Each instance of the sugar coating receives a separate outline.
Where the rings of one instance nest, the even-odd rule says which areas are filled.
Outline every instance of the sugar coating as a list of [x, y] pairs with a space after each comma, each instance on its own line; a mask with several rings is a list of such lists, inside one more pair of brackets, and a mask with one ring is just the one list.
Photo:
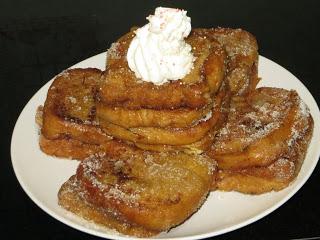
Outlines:
[[[178, 152], [166, 153], [153, 153], [146, 151], [141, 151], [138, 155], [133, 153], [115, 158], [105, 156], [93, 155], [81, 163], [83, 170], [84, 177], [102, 194], [105, 202], [111, 201], [117, 204], [124, 204], [130, 207], [138, 207], [141, 203], [159, 201], [179, 202], [182, 194], [194, 194], [195, 190], [195, 186], [202, 186], [203, 179], [189, 169], [202, 169], [203, 177], [210, 179], [212, 174], [216, 169], [216, 163], [203, 156], [192, 157]], [[183, 159], [187, 157], [190, 159]]]
[[112, 43], [110, 47], [107, 51], [107, 59], [109, 58], [116, 59], [120, 59], [121, 57], [120, 52], [119, 54], [118, 48], [120, 45], [121, 44], [117, 42], [113, 42], [115, 43]]
[[295, 169], [295, 163], [286, 158], [280, 158], [277, 160], [269, 166], [268, 165], [268, 169], [274, 173], [274, 177], [279, 180], [283, 181], [288, 180], [294, 175]]
[[[309, 111], [305, 104], [294, 91], [269, 89], [260, 92], [256, 100], [254, 100], [252, 105], [248, 106], [245, 102], [236, 102], [231, 105], [229, 116], [229, 120], [225, 125], [218, 133], [214, 144], [214, 148], [220, 151], [238, 151], [261, 139], [266, 137], [275, 130], [280, 128], [286, 119], [290, 109], [297, 107], [298, 109], [294, 116], [294, 122], [293, 122], [290, 135], [286, 142], [290, 148], [297, 140], [302, 138], [309, 127], [308, 123]], [[246, 106], [243, 109], [242, 105]], [[237, 147], [234, 150], [233, 147]]]
[[299, 99], [299, 107], [297, 113], [295, 117], [293, 126], [291, 130], [291, 136], [289, 140], [288, 141], [288, 146], [291, 147], [295, 144], [297, 140], [302, 138], [309, 127], [308, 118], [310, 114], [310, 112], [307, 106], [303, 101], [304, 100]]

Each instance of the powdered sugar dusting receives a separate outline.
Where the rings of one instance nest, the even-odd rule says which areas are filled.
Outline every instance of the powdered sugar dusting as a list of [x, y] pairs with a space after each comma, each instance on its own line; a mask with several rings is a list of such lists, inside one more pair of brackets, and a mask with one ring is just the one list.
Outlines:
[[299, 101], [298, 105], [299, 104], [297, 112], [294, 119], [294, 123], [292, 128], [291, 131], [291, 135], [288, 141], [288, 146], [290, 147], [299, 139], [303, 136], [309, 127], [308, 118], [310, 114], [309, 110], [305, 103], [299, 97], [298, 101]]
[[65, 70], [63, 71], [56, 76], [56, 78], [60, 77], [64, 77], [65, 78], [69, 77], [70, 74], [68, 70]]
[[[90, 180], [91, 184], [95, 187], [99, 189], [100, 192], [103, 192], [105, 199], [112, 199], [116, 201], [121, 201], [128, 205], [136, 205], [138, 204], [137, 200], [139, 199], [139, 191], [129, 193], [123, 190], [117, 182], [117, 179], [110, 174], [112, 173], [106, 173], [106, 176], [99, 176], [105, 171], [111, 171], [120, 172], [122, 167], [124, 163], [119, 160], [110, 160], [116, 164], [112, 165], [111, 163], [111, 168], [109, 167], [105, 168], [105, 164], [109, 165], [109, 164], [101, 160], [102, 156], [93, 156], [83, 162], [82, 164], [85, 177]], [[113, 170], [111, 169], [113, 165]]]
[[219, 152], [232, 151], [230, 152], [240, 151], [249, 145], [265, 137], [277, 129], [279, 129], [286, 119], [290, 110], [297, 106], [298, 109], [294, 119], [294, 123], [291, 129], [291, 135], [287, 140], [289, 147], [294, 144], [295, 141], [303, 136], [308, 127], [308, 121], [309, 111], [307, 107], [294, 91], [288, 91], [283, 89], [267, 88], [261, 88], [256, 94], [252, 96], [252, 102], [248, 102], [242, 97], [235, 98], [232, 103], [229, 115], [229, 120], [217, 135], [213, 148]]
[[177, 152], [168, 153], [164, 152], [160, 153], [155, 153], [146, 151], [142, 151], [137, 153], [128, 153], [118, 155], [116, 159], [106, 155], [102, 157], [95, 154], [81, 163], [82, 171], [83, 175], [98, 192], [103, 195], [104, 202], [110, 201], [114, 204], [123, 204], [135, 208], [139, 207], [141, 203], [145, 204], [150, 201], [179, 202], [181, 194], [196, 194], [198, 188], [203, 189], [203, 178], [209, 180], [216, 169], [216, 163], [205, 156], [193, 156]]
[[198, 121], [200, 122], [204, 122], [208, 120], [212, 117], [212, 111], [210, 111], [200, 120]]
[[76, 104], [77, 103], [77, 99], [76, 98], [72, 96], [68, 96], [68, 100], [73, 104]]
[[302, 99], [300, 99], [299, 104], [299, 112], [302, 117], [306, 117], [310, 114], [310, 110], [309, 109]]
[[118, 48], [120, 45], [120, 43], [118, 42], [114, 42], [116, 43], [112, 43], [110, 47], [107, 51], [107, 58], [118, 59], [122, 58], [121, 57], [119, 53]]
[[214, 33], [214, 37], [221, 43], [226, 46], [225, 47], [229, 57], [234, 58], [240, 55], [245, 56], [249, 56], [257, 52], [257, 48], [256, 44], [253, 44], [253, 40], [248, 33], [242, 30], [243, 29], [237, 29], [231, 30], [225, 34], [223, 29], [218, 28], [216, 32]]
[[268, 169], [274, 173], [274, 177], [279, 180], [283, 181], [288, 180], [294, 175], [295, 170], [295, 166], [294, 162], [291, 161], [286, 158], [279, 158], [279, 159], [269, 166]]

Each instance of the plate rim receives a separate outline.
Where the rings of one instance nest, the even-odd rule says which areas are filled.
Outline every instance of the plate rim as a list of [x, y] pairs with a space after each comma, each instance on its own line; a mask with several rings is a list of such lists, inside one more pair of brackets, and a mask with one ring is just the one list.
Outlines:
[[[17, 168], [16, 159], [14, 159], [14, 140], [16, 136], [17, 126], [21, 120], [23, 114], [27, 107], [39, 93], [44, 88], [54, 80], [55, 76], [34, 93], [34, 94], [25, 105], [16, 121], [12, 133], [10, 147], [11, 163], [16, 177], [20, 185], [29, 198], [42, 210], [52, 217], [70, 227], [86, 233], [104, 238], [119, 239], [123, 240], [132, 239], [141, 239], [136, 237], [106, 233], [81, 225], [57, 213], [43, 204], [42, 201], [37, 198], [23, 180], [19, 169]], [[291, 191], [270, 207], [260, 213], [241, 222], [222, 229], [200, 234], [196, 234], [183, 237], [170, 237], [170, 239], [201, 239], [216, 236], [236, 230], [255, 222], [265, 217], [280, 207], [285, 203], [303, 187], [312, 174], [319, 160], [320, 154], [320, 147], [314, 154], [319, 157], [312, 162], [311, 166], [299, 182]], [[275, 62], [263, 56], [259, 55], [259, 62], [260, 59], [278, 67], [285, 71], [301, 85], [309, 96], [308, 97], [312, 100], [312, 104], [316, 111], [315, 110], [316, 115], [312, 115], [315, 121], [320, 118], [320, 112], [318, 104], [306, 86], [295, 76], [291, 72]], [[77, 63], [68, 68], [74, 68], [88, 61], [101, 57], [101, 55], [105, 55], [106, 52], [102, 52]], [[312, 139], [314, 138], [317, 133], [314, 128]], [[169, 238], [162, 237], [158, 238], [156, 234], [155, 239], [167, 239]]]

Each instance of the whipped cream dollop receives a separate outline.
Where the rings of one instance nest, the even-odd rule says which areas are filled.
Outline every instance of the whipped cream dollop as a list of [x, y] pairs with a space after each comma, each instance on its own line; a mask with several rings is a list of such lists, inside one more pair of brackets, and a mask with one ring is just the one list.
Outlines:
[[133, 39], [129, 47], [127, 54], [127, 59], [129, 67], [135, 73], [136, 77], [148, 82], [151, 82], [157, 85], [161, 85], [171, 80], [177, 80], [182, 78], [190, 72], [193, 66], [194, 58], [191, 51], [192, 47], [183, 40], [189, 35], [191, 28], [191, 20], [186, 11], [178, 9], [158, 7], [155, 11], [155, 14], [148, 17], [149, 23], [135, 31], [136, 35]]

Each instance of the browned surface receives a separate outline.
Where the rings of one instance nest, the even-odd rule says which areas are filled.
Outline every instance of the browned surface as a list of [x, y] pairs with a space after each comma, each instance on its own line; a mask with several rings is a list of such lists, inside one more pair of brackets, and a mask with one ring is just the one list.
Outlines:
[[44, 136], [49, 139], [54, 139], [71, 138], [88, 143], [96, 144], [103, 143], [110, 140], [110, 136], [108, 136], [96, 125], [95, 118], [94, 91], [95, 92], [102, 72], [97, 69], [87, 68], [89, 69], [74, 69], [65, 71], [56, 78], [50, 87], [47, 96], [43, 109], [43, 122], [41, 131]]
[[[112, 214], [118, 224], [111, 223], [114, 228], [125, 234], [131, 234], [139, 236], [145, 236], [149, 234], [167, 230], [182, 222], [201, 206], [207, 195], [211, 184], [215, 165], [211, 163], [211, 160], [203, 156], [198, 156], [179, 153], [155, 153], [138, 150], [134, 148], [127, 148], [122, 151], [107, 153], [105, 155], [95, 156], [82, 162], [79, 166], [76, 175], [63, 185], [59, 193], [59, 203], [67, 209], [98, 223], [111, 224], [107, 217], [101, 222], [101, 209]], [[124, 226], [133, 226], [130, 233]], [[87, 208], [89, 204], [93, 209]], [[135, 226], [139, 226], [138, 231]], [[98, 212], [100, 216], [96, 217]]]
[[215, 97], [215, 104], [212, 109], [210, 118], [206, 120], [201, 120], [196, 124], [192, 126], [185, 128], [161, 128], [149, 127], [129, 128], [125, 128], [118, 125], [112, 124], [105, 121], [100, 121], [100, 125], [105, 132], [122, 140], [130, 141], [135, 143], [160, 145], [164, 144], [171, 145], [184, 145], [193, 143], [198, 141], [202, 138], [217, 124], [218, 124], [222, 116], [221, 107], [226, 94], [223, 90]]
[[208, 150], [212, 145], [215, 133], [216, 133], [216, 129], [214, 128], [208, 132], [205, 136], [198, 141], [194, 142], [190, 144], [182, 145], [168, 145], [164, 144], [162, 145], [150, 144], [134, 143], [134, 146], [135, 145], [141, 149], [146, 150], [159, 152], [180, 151], [190, 154], [195, 154], [197, 155], [202, 153]]
[[134, 72], [129, 69], [126, 58], [126, 53], [131, 40], [134, 35], [133, 33], [129, 33], [113, 45], [108, 56], [108, 60], [106, 72], [102, 78], [99, 94], [101, 100], [104, 104], [115, 107], [123, 107], [133, 109], [147, 108], [156, 109], [175, 109], [183, 107], [185, 108], [200, 109], [211, 103], [211, 97], [219, 88], [224, 77], [226, 69], [225, 66], [225, 52], [219, 43], [213, 40], [209, 40], [205, 37], [199, 36], [195, 33], [191, 33], [187, 41], [193, 48], [193, 53], [196, 58], [192, 71], [181, 80], [168, 82], [162, 85], [156, 85], [136, 79]]
[[227, 54], [227, 69], [228, 69], [226, 77], [230, 87], [230, 89], [234, 95], [246, 95], [255, 88], [259, 80], [258, 75], [258, 47], [257, 42], [254, 36], [248, 32], [244, 30], [240, 29], [222, 28], [213, 28], [211, 29], [195, 29], [196, 32], [201, 35], [206, 36], [217, 41], [224, 46]]
[[100, 121], [105, 121], [122, 126], [127, 128], [138, 127], [155, 127], [166, 128], [164, 127], [180, 128], [187, 127], [197, 122], [198, 120], [203, 118], [207, 113], [211, 111], [212, 104], [199, 110], [183, 108], [171, 110], [164, 110], [144, 109], [132, 110], [121, 107], [115, 107], [107, 106], [103, 104], [97, 104], [97, 115], [100, 119]]
[[298, 174], [305, 157], [310, 140], [312, 136], [312, 128], [313, 124], [311, 118], [309, 118], [309, 129], [303, 137], [298, 139], [296, 143], [283, 155], [268, 166], [247, 168], [236, 170], [219, 170], [217, 174], [217, 178], [214, 184], [219, 190], [228, 191], [237, 191], [250, 194], [259, 194], [271, 191], [278, 191], [288, 186], [295, 178]]
[[[140, 135], [141, 128], [132, 128], [134, 136], [141, 139], [144, 134], [144, 141], [138, 141], [124, 137], [111, 131], [107, 133], [112, 135], [107, 135], [100, 127], [96, 118], [96, 107], [97, 103], [94, 102], [94, 96], [101, 71], [93, 69], [76, 69], [66, 71], [57, 77], [50, 88], [47, 97], [44, 107], [39, 109], [37, 113], [36, 120], [41, 128], [42, 134], [39, 143], [42, 151], [50, 155], [81, 160], [93, 153], [104, 151], [104, 145], [108, 145], [113, 136], [123, 140], [128, 141], [130, 145], [135, 144], [143, 149], [157, 151], [181, 151], [198, 154], [208, 149], [212, 142], [214, 133], [221, 124], [223, 114], [221, 107], [221, 100], [225, 106], [225, 103], [228, 98], [223, 95], [227, 94], [223, 87], [216, 98], [213, 118], [207, 121], [197, 122], [203, 118], [202, 114], [207, 114], [210, 109], [203, 109], [201, 118], [195, 120], [194, 124], [185, 128], [145, 128], [149, 131]], [[161, 114], [167, 112], [170, 117], [164, 115], [163, 118], [171, 118], [181, 123], [188, 123], [188, 119], [178, 118], [177, 112], [184, 110], [163, 110]], [[200, 113], [195, 111], [189, 113], [185, 108], [184, 116], [195, 115]], [[113, 124], [113, 128], [118, 127], [128, 135], [129, 130]], [[150, 121], [154, 115], [145, 119], [145, 121]], [[126, 117], [129, 110], [123, 110]], [[187, 143], [182, 145], [177, 146], [176, 143]], [[158, 111], [156, 110], [146, 109], [146, 111]], [[123, 121], [131, 121], [128, 119], [123, 119]], [[161, 132], [160, 136], [157, 131], [157, 130]]]
[[288, 185], [298, 173], [306, 153], [313, 129], [313, 120], [308, 110], [296, 92], [282, 89], [264, 87], [258, 89], [252, 93], [246, 98], [242, 97], [237, 97], [233, 98], [229, 115], [228, 120], [218, 133], [212, 148], [208, 154], [218, 162], [219, 170], [217, 182], [218, 182], [218, 189], [227, 191], [234, 190], [249, 193], [260, 193], [273, 190], [279, 190]]
[[59, 191], [58, 198], [59, 196], [59, 204], [66, 209], [83, 218], [87, 220], [108, 228], [116, 230], [124, 234], [142, 237], [149, 237], [155, 235], [159, 233], [158, 231], [154, 231], [148, 230], [140, 226], [137, 226], [117, 219], [112, 212], [95, 207], [87, 202], [81, 197], [80, 192], [81, 191], [75, 176], [72, 176], [68, 181], [63, 184]]
[[40, 149], [45, 153], [51, 156], [56, 156], [54, 157], [73, 159], [79, 160], [83, 160], [88, 157], [96, 153], [103, 152], [104, 150], [100, 145], [90, 144], [82, 142], [81, 141], [69, 138], [70, 139], [53, 139], [53, 140], [45, 138], [42, 134], [39, 139], [39, 141]]
[[[301, 167], [312, 134], [313, 120], [296, 92], [273, 88], [265, 88], [255, 89], [258, 82], [257, 71], [257, 46], [254, 37], [243, 30], [223, 29], [196, 29], [188, 39], [197, 58], [193, 71], [182, 80], [158, 86], [138, 80], [128, 68], [125, 58], [127, 48], [132, 38], [132, 33], [125, 35], [108, 52], [109, 60], [105, 74], [96, 69], [81, 69], [69, 70], [58, 76], [50, 87], [43, 110], [39, 109], [36, 119], [42, 129], [39, 143], [42, 151], [50, 155], [82, 160], [75, 175], [62, 185], [58, 195], [60, 205], [83, 218], [116, 230], [124, 234], [142, 237], [149, 237], [168, 230], [184, 221], [200, 207], [210, 190], [236, 191], [252, 194], [258, 194], [270, 191], [283, 189], [296, 177]], [[206, 155], [202, 153], [212, 146]], [[216, 160], [220, 169], [216, 171]], [[231, 108], [229, 108], [231, 94]]]

